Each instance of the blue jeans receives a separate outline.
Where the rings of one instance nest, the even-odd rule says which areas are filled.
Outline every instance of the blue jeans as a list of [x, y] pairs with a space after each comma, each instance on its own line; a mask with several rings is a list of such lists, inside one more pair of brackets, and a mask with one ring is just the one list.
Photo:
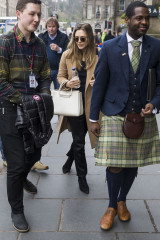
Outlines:
[[6, 161], [3, 150], [1, 138], [0, 136], [0, 150], [2, 157], [3, 161]]
[[51, 70], [50, 74], [51, 78], [51, 80], [52, 80], [54, 85], [54, 89], [59, 89], [59, 85], [60, 86], [57, 80], [58, 70]]

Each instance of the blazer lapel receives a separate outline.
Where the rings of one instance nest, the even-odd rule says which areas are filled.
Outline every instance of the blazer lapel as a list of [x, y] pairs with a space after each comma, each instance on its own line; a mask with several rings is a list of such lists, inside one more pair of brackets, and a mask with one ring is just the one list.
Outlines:
[[126, 34], [127, 33], [123, 34], [119, 43], [119, 47], [121, 48], [120, 54], [121, 54], [120, 58], [120, 62], [122, 67], [123, 72], [128, 83], [129, 79], [129, 63], [130, 59], [129, 61], [128, 50], [128, 45], [127, 41]]
[[144, 36], [143, 39], [142, 47], [142, 51], [140, 61], [140, 82], [142, 82], [143, 78], [147, 68], [151, 52], [151, 46], [149, 42], [147, 40], [147, 36]]

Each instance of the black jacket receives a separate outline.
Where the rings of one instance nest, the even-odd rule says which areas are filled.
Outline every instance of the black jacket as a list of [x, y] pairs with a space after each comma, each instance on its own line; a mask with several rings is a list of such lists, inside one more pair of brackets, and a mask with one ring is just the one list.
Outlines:
[[[60, 54], [56, 52], [57, 58], [57, 66], [59, 66], [60, 61], [62, 54], [67, 48], [67, 46], [69, 42], [68, 36], [60, 31], [58, 30], [57, 29], [57, 34], [56, 38], [57, 44], [61, 49], [62, 47], [62, 53]], [[48, 31], [45, 31], [45, 32], [38, 35], [39, 38], [42, 39], [46, 46], [48, 45]]]
[[115, 38], [110, 32], [105, 36], [104, 41], [105, 41]]
[[52, 98], [49, 94], [38, 94], [40, 93], [33, 95], [23, 95], [22, 98], [23, 107], [17, 106], [17, 119], [15, 124], [19, 130], [23, 131], [22, 132], [24, 143], [24, 148], [26, 152], [26, 153], [30, 153], [34, 152], [34, 147], [39, 148], [45, 145], [49, 140], [51, 136], [53, 131], [50, 122], [53, 116], [53, 112], [54, 110]]

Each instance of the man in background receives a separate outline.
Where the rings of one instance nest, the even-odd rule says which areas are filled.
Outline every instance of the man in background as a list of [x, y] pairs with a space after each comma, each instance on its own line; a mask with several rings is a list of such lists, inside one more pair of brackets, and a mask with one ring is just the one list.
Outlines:
[[108, 32], [108, 29], [106, 27], [102, 33], [101, 38], [101, 39], [102, 44], [104, 42], [104, 38], [105, 38]]
[[111, 39], [116, 38], [112, 35], [111, 30], [109, 30], [107, 35], [105, 36], [104, 41], [104, 42]]
[[50, 64], [51, 74], [51, 78], [53, 82], [55, 90], [59, 88], [59, 84], [57, 80], [57, 77], [59, 66], [60, 61], [62, 54], [66, 49], [69, 41], [68, 36], [60, 31], [59, 30], [59, 24], [56, 18], [50, 17], [46, 22], [46, 29], [48, 30], [43, 33], [39, 34], [39, 36], [38, 37], [42, 39], [44, 42], [46, 46], [46, 48], [48, 59]]

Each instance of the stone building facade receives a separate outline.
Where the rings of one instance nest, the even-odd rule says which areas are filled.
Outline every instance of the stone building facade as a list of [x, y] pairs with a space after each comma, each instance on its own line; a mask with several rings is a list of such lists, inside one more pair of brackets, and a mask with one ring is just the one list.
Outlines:
[[123, 14], [126, 7], [132, 0], [84, 0], [83, 3], [83, 21], [86, 22], [90, 23], [95, 31], [98, 32], [98, 31], [102, 31], [106, 28], [109, 28], [115, 31], [119, 24], [119, 20], [117, 23], [117, 19]]
[[[87, 22], [90, 23], [95, 32], [102, 32], [105, 28], [109, 28], [113, 31], [117, 31], [120, 25], [121, 26], [122, 25], [124, 21], [120, 18], [129, 4], [135, 0], [83, 0], [83, 22]], [[159, 10], [159, 16], [155, 17], [151, 17], [151, 25], [150, 32], [151, 34], [156, 33], [156, 34], [160, 33], [159, 27], [160, 21], [160, 7]], [[150, 5], [155, 4], [155, 0], [147, 0], [144, 2], [148, 5]]]
[[6, 0], [1, 0], [0, 3], [0, 17], [2, 17], [6, 16]]
[[16, 16], [16, 11], [15, 7], [17, 3], [18, 0], [8, 0], [8, 16]]

